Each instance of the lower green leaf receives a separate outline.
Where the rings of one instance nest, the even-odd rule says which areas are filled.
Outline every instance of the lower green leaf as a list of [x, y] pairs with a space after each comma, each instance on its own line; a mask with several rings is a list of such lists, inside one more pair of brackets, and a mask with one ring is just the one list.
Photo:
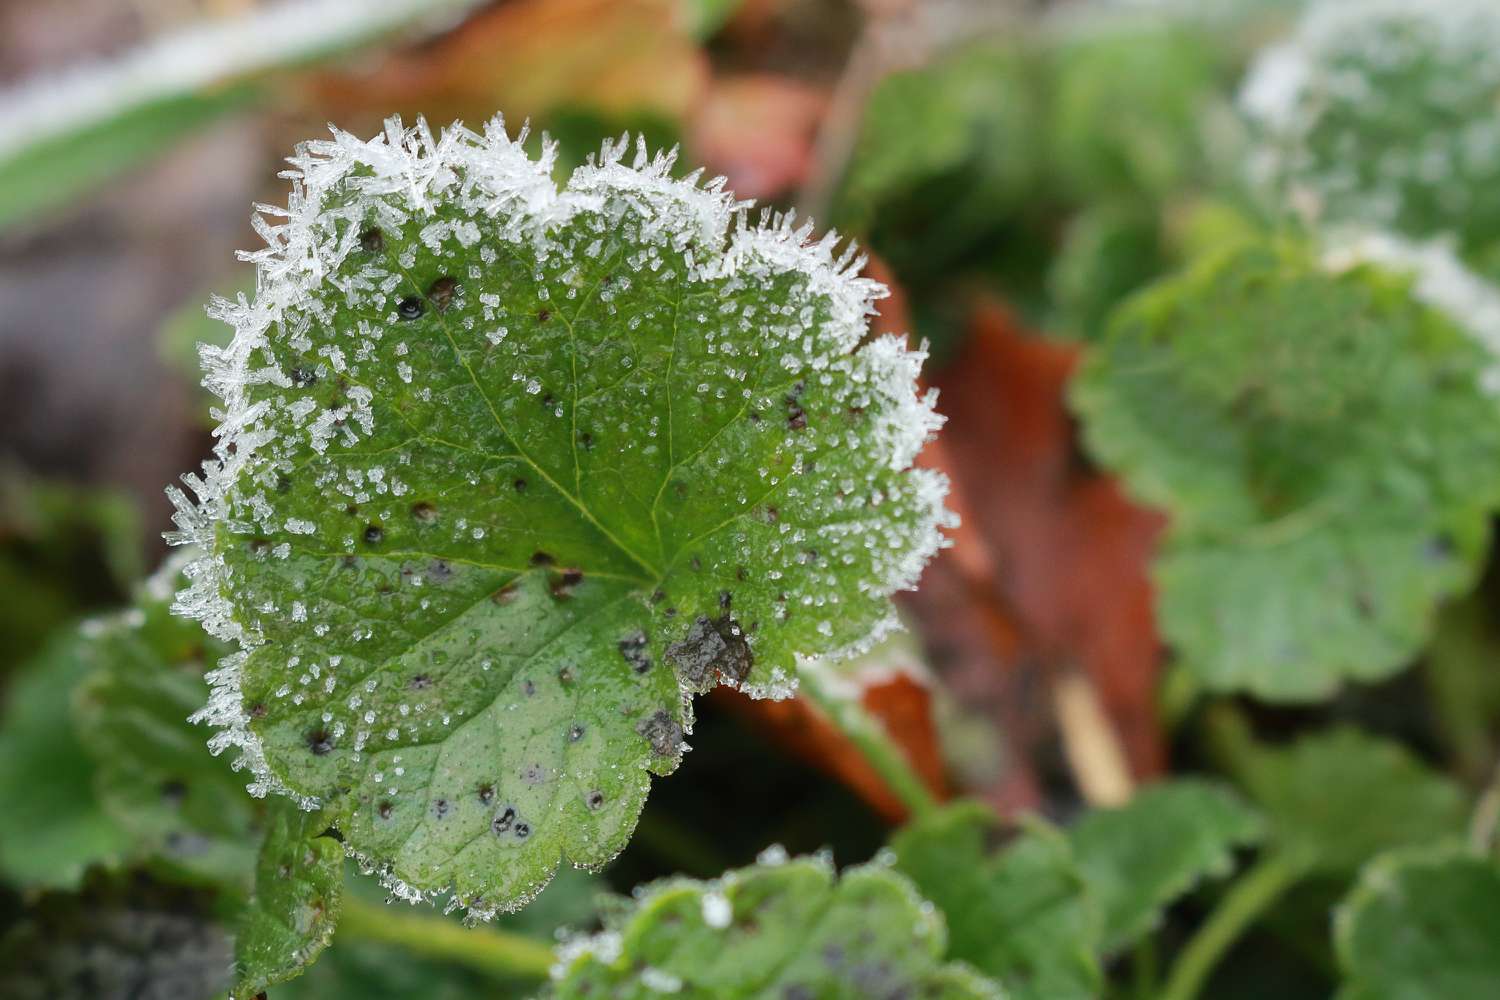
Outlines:
[[894, 996], [963, 1000], [1000, 997], [997, 987], [962, 965], [944, 963], [947, 939], [942, 916], [923, 901], [907, 879], [877, 864], [848, 870], [838, 878], [827, 861], [815, 858], [787, 860], [768, 853], [759, 865], [731, 872], [713, 882], [674, 879], [647, 889], [635, 905], [609, 919], [606, 932], [564, 946], [554, 985], [555, 998], [653, 998], [667, 992], [684, 998], [769, 998], [833, 1000]]
[[95, 764], [75, 734], [69, 714], [69, 702], [75, 685], [89, 673], [88, 640], [71, 627], [58, 635], [11, 681], [0, 718], [0, 794], [6, 805], [0, 812], [0, 871], [10, 882], [59, 888], [75, 885], [89, 864], [118, 857], [129, 847], [129, 838], [108, 818], [93, 790]]
[[179, 563], [170, 563], [142, 593], [131, 610], [90, 624], [85, 642], [92, 671], [75, 694], [73, 708], [78, 735], [95, 759], [94, 785], [98, 799], [111, 820], [130, 837], [134, 855], [155, 858], [181, 874], [243, 887], [250, 879], [262, 806], [245, 792], [246, 777], [233, 771], [227, 758], [212, 756], [204, 745], [203, 729], [187, 720], [209, 695], [203, 671], [229, 651], [194, 624], [169, 614], [169, 599]]
[[995, 851], [994, 844], [1004, 838], [999, 819], [984, 806], [971, 802], [952, 805], [903, 829], [892, 840], [897, 870], [911, 877], [920, 891], [944, 912], [950, 925], [950, 953], [998, 980], [1012, 997], [1057, 1000], [1098, 996], [1103, 976], [1095, 957], [1100, 933], [1099, 917], [1065, 836], [1039, 821], [1028, 822], [1014, 838]]
[[1496, 995], [1500, 974], [1500, 866], [1490, 859], [1449, 851], [1426, 849], [1390, 853], [1377, 859], [1365, 869], [1358, 884], [1335, 918], [1337, 957], [1346, 977], [1337, 1000], [1488, 1000]]
[[1247, 751], [1238, 769], [1248, 793], [1266, 812], [1276, 848], [1307, 869], [1336, 875], [1353, 873], [1370, 858], [1387, 849], [1456, 837], [1463, 829], [1466, 817], [1465, 796], [1455, 783], [1429, 769], [1401, 746], [1347, 727], [1309, 736], [1286, 748], [1259, 747]]
[[1204, 781], [1186, 779], [1142, 789], [1125, 807], [1088, 813], [1070, 832], [1073, 848], [1087, 885], [1102, 914], [1104, 950], [1117, 952], [1145, 935], [1160, 921], [1163, 908], [1203, 878], [1222, 876], [1232, 870], [1234, 849], [1257, 842], [1263, 834], [1263, 823], [1258, 814], [1229, 791]]
[[240, 917], [235, 947], [237, 982], [233, 996], [249, 998], [282, 981], [295, 977], [325, 949], [332, 938], [342, 899], [344, 851], [336, 838], [325, 835], [329, 821], [319, 814], [301, 811], [289, 803], [278, 803], [272, 813], [257, 865], [254, 894]]

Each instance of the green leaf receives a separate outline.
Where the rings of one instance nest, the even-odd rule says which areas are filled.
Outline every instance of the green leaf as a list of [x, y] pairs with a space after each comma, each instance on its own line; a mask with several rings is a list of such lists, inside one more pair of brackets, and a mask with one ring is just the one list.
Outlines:
[[1124, 298], [1161, 274], [1167, 262], [1160, 221], [1154, 212], [1126, 204], [1108, 203], [1080, 213], [1071, 220], [1048, 274], [1049, 289], [1058, 314], [1055, 323], [1066, 332], [1087, 340], [1102, 336], [1109, 313]]
[[1495, 94], [1500, 87], [1500, 10], [1485, 2], [1361, 5], [1313, 4], [1290, 42], [1268, 50], [1248, 78], [1240, 99], [1262, 139], [1255, 170], [1285, 204], [1318, 222], [1358, 224], [1423, 237], [1454, 233], [1465, 250], [1478, 250], [1500, 239], [1500, 159], [1491, 152], [1496, 139]]
[[649, 888], [602, 935], [569, 943], [559, 953], [563, 967], [553, 987], [558, 1000], [583, 997], [652, 998], [667, 992], [687, 998], [781, 997], [838, 1000], [880, 996], [907, 996], [950, 1000], [1001, 996], [996, 987], [960, 964], [944, 964], [945, 934], [942, 916], [925, 904], [905, 878], [876, 865], [847, 870], [838, 878], [826, 861], [815, 859], [773, 859], [733, 872], [714, 882], [674, 879]]
[[245, 793], [245, 776], [234, 773], [227, 758], [212, 756], [204, 745], [204, 729], [188, 721], [209, 695], [203, 670], [229, 652], [225, 645], [205, 635], [200, 627], [169, 614], [168, 603], [173, 587], [180, 584], [180, 559], [165, 566], [143, 590], [131, 610], [89, 624], [84, 642], [93, 670], [74, 694], [74, 718], [80, 739], [94, 759], [93, 785], [99, 802], [114, 823], [130, 837], [133, 855], [162, 859], [178, 873], [232, 885], [247, 884], [253, 864], [258, 805]]
[[0, 660], [0, 673], [8, 673], [38, 652], [50, 635], [85, 612], [119, 606], [143, 571], [140, 548], [141, 528], [139, 513], [131, 499], [112, 491], [38, 478], [12, 466], [0, 468], [0, 588], [8, 597], [0, 608], [0, 632], [7, 640], [4, 658]]
[[1100, 919], [1066, 837], [1038, 821], [1026, 823], [1003, 847], [992, 849], [1004, 837], [997, 816], [979, 803], [958, 803], [903, 828], [892, 840], [897, 870], [911, 877], [920, 892], [946, 914], [950, 932], [950, 954], [998, 980], [1011, 997], [1057, 1000], [1098, 996], [1103, 980], [1095, 954], [1099, 943]]
[[1082, 203], [1123, 198], [1160, 199], [1202, 179], [1207, 172], [1208, 121], [1212, 111], [1227, 113], [1223, 96], [1224, 60], [1212, 35], [1173, 18], [1143, 17], [1111, 27], [1077, 31], [1058, 45], [1054, 57], [1053, 108], [1049, 118], [1052, 161], [1069, 196]]
[[235, 944], [236, 982], [233, 995], [250, 999], [275, 984], [295, 977], [328, 946], [335, 928], [342, 899], [344, 851], [337, 839], [327, 835], [327, 818], [283, 801], [272, 810], [256, 866], [254, 893], [238, 919]]
[[97, 1000], [124, 996], [155, 1000], [203, 1000], [221, 994], [228, 985], [231, 950], [230, 938], [216, 917], [214, 897], [203, 891], [170, 887], [139, 874], [106, 875], [95, 872], [79, 893], [51, 892], [41, 897], [0, 940], [0, 982], [7, 1000]]
[[1500, 869], [1492, 859], [1450, 851], [1428, 849], [1394, 852], [1376, 859], [1364, 871], [1357, 886], [1335, 915], [1335, 936], [1338, 958], [1346, 980], [1337, 1000], [1484, 1000], [1493, 996], [1500, 979], [1500, 953], [1494, 945], [1500, 938]]
[[691, 723], [690, 695], [724, 681], [763, 696], [789, 693], [798, 657], [858, 651], [894, 622], [889, 594], [911, 584], [942, 538], [944, 479], [910, 464], [939, 421], [913, 384], [920, 357], [891, 336], [861, 343], [876, 287], [786, 224], [729, 229], [734, 205], [726, 195], [669, 177], [669, 156], [624, 163], [616, 145], [557, 192], [546, 159], [531, 161], [497, 121], [483, 137], [455, 127], [436, 139], [423, 126], [363, 143], [347, 135], [305, 147], [293, 160], [303, 177], [283, 227], [262, 223], [261, 291], [255, 303], [219, 305], [238, 330], [228, 350], [208, 355], [210, 383], [227, 398], [220, 446], [193, 503], [175, 491], [181, 540], [206, 548], [181, 604], [245, 650], [222, 669], [206, 716], [225, 727], [215, 746], [239, 746], [263, 787], [321, 803], [351, 846], [406, 897], [450, 891], [477, 915], [522, 905], [563, 861], [600, 867], [629, 839], [653, 773], [672, 771]]
[[0, 796], [6, 804], [0, 811], [0, 870], [6, 879], [20, 884], [65, 887], [76, 885], [88, 865], [120, 856], [130, 847], [130, 838], [105, 814], [94, 792], [94, 762], [74, 732], [69, 705], [75, 687], [94, 667], [87, 640], [75, 627], [62, 630], [10, 681], [0, 722]]
[[1258, 842], [1265, 826], [1256, 812], [1220, 786], [1193, 779], [1183, 779], [1142, 789], [1125, 807], [1089, 812], [1070, 832], [1070, 839], [1088, 890], [1102, 913], [1104, 950], [1120, 951], [1156, 927], [1166, 906], [1206, 877], [1223, 877], [1233, 869], [1235, 849]]
[[1367, 266], [1333, 273], [1295, 245], [1245, 245], [1210, 259], [1126, 302], [1071, 388], [1092, 452], [1145, 501], [1168, 510], [1173, 523], [1156, 565], [1159, 623], [1185, 663], [1210, 690], [1246, 690], [1266, 699], [1303, 700], [1326, 696], [1347, 679], [1382, 679], [1406, 665], [1427, 637], [1437, 602], [1470, 587], [1488, 538], [1488, 520], [1500, 494], [1500, 404], [1479, 386], [1488, 355], [1438, 313], [1416, 302], [1404, 281]]
[[1264, 810], [1270, 825], [1272, 843], [1297, 864], [1309, 870], [1340, 876], [1351, 875], [1370, 858], [1387, 849], [1457, 837], [1464, 828], [1467, 811], [1465, 796], [1456, 784], [1430, 770], [1400, 745], [1345, 727], [1305, 737], [1285, 748], [1258, 747], [1244, 754], [1237, 774], [1249, 796]]
[[996, 231], [1034, 196], [1044, 163], [1043, 112], [1038, 96], [1040, 71], [1035, 59], [1022, 47], [1010, 43], [986, 42], [959, 49], [924, 68], [890, 74], [875, 88], [864, 113], [860, 135], [840, 191], [835, 214], [841, 222], [866, 235], [872, 246], [910, 282], [935, 280], [993, 245]]

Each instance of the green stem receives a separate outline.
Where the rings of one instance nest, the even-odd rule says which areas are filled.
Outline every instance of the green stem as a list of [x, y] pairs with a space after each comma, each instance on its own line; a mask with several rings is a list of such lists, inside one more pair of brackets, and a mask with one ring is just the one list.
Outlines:
[[929, 815], [938, 808], [938, 802], [911, 764], [903, 750], [894, 743], [880, 722], [871, 716], [856, 699], [831, 691], [826, 678], [815, 670], [804, 670], [799, 691], [825, 714], [854, 745], [861, 755], [914, 817]]
[[1206, 921], [1188, 942], [1174, 962], [1159, 1000], [1194, 1000], [1218, 962], [1249, 926], [1303, 876], [1304, 868], [1286, 856], [1273, 851], [1267, 854], [1234, 882]]
[[1133, 995], [1136, 1000], [1155, 1000], [1158, 992], [1158, 957], [1155, 939], [1148, 935], [1140, 940], [1135, 946], [1132, 961]]
[[371, 903], [355, 898], [345, 898], [337, 935], [397, 946], [419, 955], [458, 963], [503, 980], [541, 980], [546, 978], [553, 961], [552, 949], [545, 943], [532, 938], [491, 928], [469, 928], [437, 916], [418, 912], [403, 912], [408, 907]]

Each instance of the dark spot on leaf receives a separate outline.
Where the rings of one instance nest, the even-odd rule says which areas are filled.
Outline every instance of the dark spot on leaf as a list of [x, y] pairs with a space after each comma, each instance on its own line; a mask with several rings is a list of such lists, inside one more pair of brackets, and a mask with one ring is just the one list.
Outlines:
[[527, 488], [527, 481], [523, 478], [518, 477], [513, 482], [513, 487], [517, 493], [524, 493]]
[[425, 313], [425, 303], [420, 297], [409, 296], [400, 300], [397, 307], [398, 316], [402, 320], [411, 321], [419, 318]]
[[630, 665], [632, 670], [638, 674], [646, 673], [652, 667], [652, 661], [648, 649], [648, 638], [643, 631], [638, 630], [618, 640], [617, 646], [621, 654]]
[[379, 543], [383, 540], [384, 534], [382, 527], [377, 524], [369, 524], [363, 533], [364, 541], [368, 544], [374, 545]]
[[793, 386], [792, 390], [785, 398], [787, 409], [787, 425], [790, 430], [798, 430], [805, 429], [807, 425], [806, 414], [799, 402], [800, 397], [805, 389], [805, 384], [800, 381]]
[[666, 657], [682, 679], [695, 688], [704, 688], [720, 680], [738, 683], [749, 674], [753, 661], [750, 648], [737, 622], [726, 613], [715, 621], [700, 615], [690, 628], [685, 638], [667, 648]]
[[449, 810], [449, 804], [447, 800], [443, 798], [435, 800], [432, 807], [435, 818], [442, 819], [446, 816]]
[[512, 806], [507, 806], [494, 817], [491, 824], [492, 830], [497, 835], [502, 834], [510, 830], [516, 818], [516, 811]]
[[779, 509], [775, 506], [768, 506], [765, 511], [767, 523], [774, 524], [778, 522], [779, 518]]
[[551, 317], [550, 311], [546, 309], [540, 309], [537, 314], [537, 319], [539, 323], [545, 323], [549, 321]]
[[534, 695], [536, 690], [534, 683], [528, 678], [523, 682], [523, 693], [529, 697]]
[[512, 603], [518, 595], [518, 585], [514, 582], [510, 582], [499, 588], [491, 594], [491, 601], [497, 605], [506, 605]]
[[432, 681], [429, 675], [425, 674], [417, 674], [412, 677], [409, 682], [409, 687], [414, 690], [423, 690], [431, 686]]
[[256, 555], [263, 555], [269, 551], [271, 547], [269, 540], [262, 538], [257, 538], [252, 540], [249, 544], [250, 551]]
[[160, 793], [164, 802], [173, 808], [180, 807], [186, 797], [188, 789], [185, 783], [176, 779], [168, 779], [161, 784]]
[[488, 804], [492, 801], [495, 795], [495, 790], [493, 784], [485, 784], [479, 788], [477, 793], [481, 803]]
[[314, 755], [321, 756], [328, 754], [333, 748], [332, 736], [325, 730], [319, 729], [306, 734], [305, 740], [309, 749]]
[[426, 501], [422, 501], [413, 505], [411, 509], [412, 518], [423, 524], [431, 524], [436, 522], [438, 515], [435, 505]]
[[651, 604], [659, 603], [667, 597], [665, 590], [657, 589], [653, 591], [650, 597]]
[[451, 277], [445, 276], [439, 278], [432, 283], [427, 290], [427, 298], [439, 313], [445, 312], [451, 303], [458, 288], [458, 282]]
[[582, 725], [575, 723], [570, 728], [568, 734], [568, 739], [572, 742], [577, 742], [584, 736], [585, 729]]
[[583, 580], [583, 572], [576, 568], [568, 568], [557, 574], [552, 579], [550, 585], [551, 592], [554, 598], [563, 599], [570, 598], [575, 590]]
[[1429, 562], [1444, 562], [1451, 558], [1455, 551], [1456, 547], [1451, 537], [1444, 535], [1439, 535], [1429, 540], [1424, 550], [1424, 555]]
[[249, 714], [252, 719], [259, 719], [264, 717], [267, 713], [267, 706], [261, 702], [257, 702], [250, 707]]
[[527, 838], [531, 832], [529, 824], [524, 822], [520, 822], [515, 825], [514, 832], [514, 836], [519, 840], [523, 840]]
[[524, 783], [531, 785], [538, 785], [544, 783], [547, 779], [546, 769], [539, 763], [533, 763], [520, 770], [519, 776]]
[[592, 790], [585, 796], [585, 803], [590, 810], [596, 810], [603, 806], [605, 798], [602, 792], [598, 790]]
[[554, 408], [556, 402], [554, 397], [549, 393], [543, 396], [542, 401], [543, 408], [550, 410]]
[[730, 591], [726, 590], [722, 590], [719, 595], [718, 603], [721, 610], [728, 611], [732, 603], [732, 595]]
[[299, 388], [305, 388], [317, 384], [318, 378], [315, 370], [302, 366], [294, 366], [289, 373], [293, 385]]
[[565, 665], [559, 669], [557, 676], [560, 683], [566, 687], [571, 685], [575, 679], [573, 667]]
[[674, 757], [678, 755], [683, 737], [682, 726], [664, 709], [658, 711], [638, 725], [636, 731], [648, 741], [656, 755], [666, 757]]
[[362, 249], [367, 252], [378, 252], [384, 248], [384, 242], [383, 231], [378, 227], [371, 226], [360, 232], [359, 241]]
[[453, 577], [454, 571], [450, 563], [442, 559], [434, 559], [427, 567], [427, 577], [437, 583], [446, 582]]
[[593, 439], [590, 433], [584, 432], [579, 437], [579, 442], [585, 450], [591, 450], [593, 445]]
[[531, 555], [530, 560], [530, 565], [534, 567], [551, 566], [556, 562], [555, 558], [550, 554], [544, 551], [538, 550]]

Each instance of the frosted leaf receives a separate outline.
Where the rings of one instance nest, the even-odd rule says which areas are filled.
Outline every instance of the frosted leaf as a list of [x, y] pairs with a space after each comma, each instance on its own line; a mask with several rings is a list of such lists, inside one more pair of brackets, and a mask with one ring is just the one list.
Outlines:
[[822, 858], [798, 858], [729, 872], [711, 883], [676, 878], [644, 889], [626, 912], [607, 918], [605, 932], [561, 945], [551, 995], [559, 1000], [605, 996], [646, 1000], [666, 994], [721, 998], [800, 997], [856, 1000], [867, 997], [921, 997], [935, 1000], [999, 1000], [1000, 988], [962, 964], [946, 963], [947, 937], [943, 917], [905, 878], [879, 863], [847, 870], [840, 878]]
[[1500, 8], [1489, 0], [1321, 0], [1307, 10], [1292, 40], [1264, 51], [1248, 76], [1239, 103], [1260, 134], [1262, 145], [1251, 166], [1257, 180], [1311, 221], [1351, 223], [1391, 229], [1415, 237], [1453, 234], [1466, 252], [1500, 238], [1500, 114], [1496, 114], [1495, 95], [1500, 88]]
[[258, 296], [213, 306], [237, 331], [227, 349], [204, 348], [206, 384], [225, 399], [215, 460], [186, 480], [197, 501], [174, 489], [180, 540], [205, 547], [177, 607], [242, 648], [215, 673], [216, 691], [203, 717], [222, 727], [215, 748], [237, 747], [257, 786], [324, 807], [351, 849], [406, 899], [449, 891], [476, 916], [524, 904], [562, 862], [601, 866], [627, 842], [654, 773], [674, 769], [691, 726], [691, 694], [725, 682], [759, 695], [790, 691], [798, 657], [859, 651], [889, 619], [891, 592], [910, 586], [943, 540], [945, 480], [910, 463], [941, 422], [914, 382], [922, 356], [894, 337], [865, 338], [878, 285], [855, 275], [859, 263], [780, 216], [752, 225], [719, 183], [672, 179], [672, 157], [611, 143], [560, 190], [552, 183], [553, 146], [533, 161], [497, 120], [481, 135], [456, 126], [438, 135], [394, 122], [370, 142], [342, 133], [298, 148], [287, 208], [261, 207]]

